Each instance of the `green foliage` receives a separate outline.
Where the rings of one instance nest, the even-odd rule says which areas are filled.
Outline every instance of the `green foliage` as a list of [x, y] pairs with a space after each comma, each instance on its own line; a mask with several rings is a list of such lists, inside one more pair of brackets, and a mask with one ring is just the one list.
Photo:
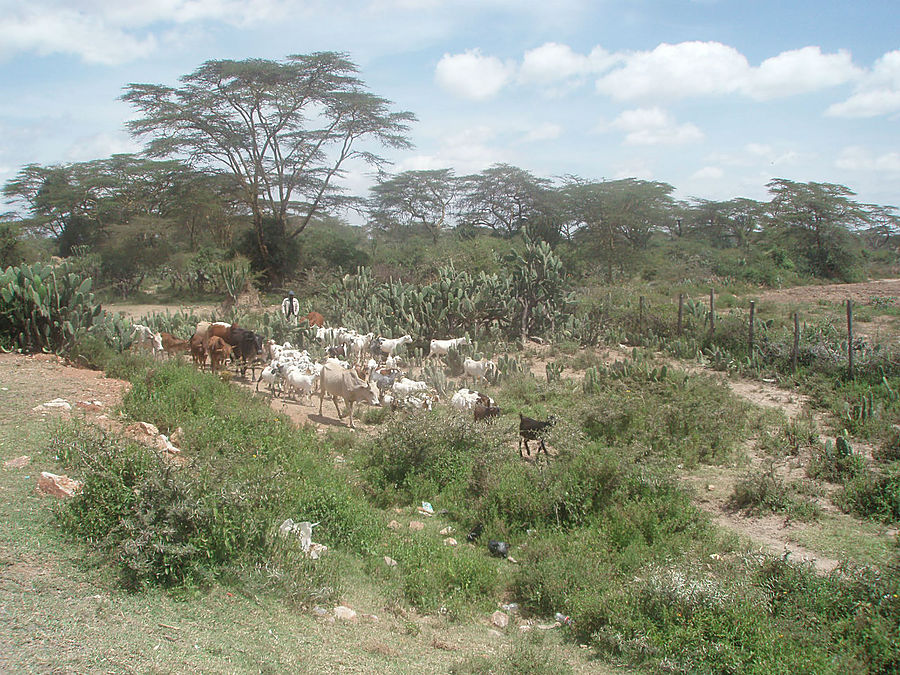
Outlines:
[[454, 675], [486, 675], [494, 673], [515, 673], [519, 675], [568, 675], [574, 671], [568, 664], [553, 658], [548, 651], [545, 638], [540, 632], [535, 631], [514, 639], [513, 648], [496, 655], [471, 655], [461, 662], [452, 666], [448, 672]]
[[241, 258], [236, 258], [233, 260], [219, 262], [216, 268], [216, 273], [218, 278], [221, 282], [232, 301], [236, 301], [237, 297], [247, 288], [252, 284], [254, 277], [249, 261]]
[[822, 479], [834, 482], [841, 482], [845, 479], [867, 471], [864, 458], [857, 454], [853, 453], [850, 445], [845, 436], [838, 436], [834, 443], [829, 439], [826, 443], [815, 450], [811, 456], [807, 472], [810, 477]]
[[803, 521], [816, 520], [820, 514], [820, 509], [812, 502], [800, 498], [792, 494], [792, 490], [776, 472], [774, 462], [770, 462], [764, 469], [751, 470], [735, 484], [733, 493], [730, 500], [730, 507], [740, 509], [752, 514], [773, 513], [785, 513], [789, 516]]
[[71, 501], [61, 517], [73, 532], [112, 550], [127, 585], [135, 587], [151, 584], [170, 586], [199, 583], [236, 567], [264, 565], [273, 549], [272, 531], [287, 517], [320, 522], [315, 539], [331, 547], [360, 553], [373, 551], [380, 539], [381, 525], [359, 493], [327, 462], [313, 436], [297, 430], [247, 393], [174, 361], [137, 373], [124, 403], [124, 411], [133, 418], [151, 422], [168, 434], [178, 426], [186, 429], [184, 449], [194, 459], [190, 469], [178, 469], [156, 461], [150, 450], [124, 445], [105, 437], [61, 434], [52, 448], [63, 463], [77, 468], [85, 481], [86, 497]]
[[445, 546], [438, 537], [406, 536], [392, 538], [385, 546], [386, 554], [398, 562], [396, 569], [400, 577], [399, 582], [404, 599], [423, 612], [440, 612], [458, 616], [472, 605], [487, 609], [499, 586], [498, 563], [477, 550], [466, 546]]
[[879, 471], [869, 470], [857, 472], [846, 480], [843, 491], [838, 495], [837, 503], [845, 509], [863, 517], [869, 517], [885, 522], [893, 522], [900, 521], [900, 462], [895, 461]]
[[37, 263], [32, 266], [8, 267], [0, 275], [0, 344], [26, 351], [50, 351], [59, 353], [69, 348], [74, 342], [77, 336], [88, 329], [101, 311], [100, 305], [95, 303], [90, 280], [69, 272], [65, 266], [57, 267]]

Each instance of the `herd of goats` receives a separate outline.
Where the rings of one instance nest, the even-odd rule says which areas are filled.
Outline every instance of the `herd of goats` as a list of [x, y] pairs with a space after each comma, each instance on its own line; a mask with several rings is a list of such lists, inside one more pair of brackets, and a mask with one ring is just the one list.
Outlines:
[[[353, 429], [353, 404], [359, 402], [396, 409], [413, 408], [430, 410], [438, 400], [437, 392], [425, 382], [408, 378], [401, 368], [401, 358], [395, 354], [398, 348], [413, 341], [409, 334], [398, 338], [383, 338], [357, 332], [351, 329], [316, 326], [316, 340], [325, 347], [325, 360], [320, 363], [313, 359], [307, 350], [296, 349], [290, 343], [278, 344], [236, 324], [203, 321], [198, 323], [194, 334], [188, 341], [137, 323], [132, 326], [132, 348], [148, 349], [155, 357], [188, 353], [199, 368], [205, 368], [208, 360], [211, 371], [216, 372], [230, 362], [244, 379], [249, 368], [257, 390], [264, 384], [273, 397], [281, 395], [301, 396], [310, 401], [313, 394], [318, 394], [320, 417], [325, 397], [332, 398], [340, 420], [344, 417], [336, 399], [344, 398], [350, 425]], [[455, 392], [450, 399], [450, 407], [460, 411], [471, 411], [476, 422], [493, 419], [501, 414], [500, 407], [486, 394], [464, 387]], [[543, 433], [554, 424], [554, 418], [538, 420], [520, 414], [519, 454], [524, 449], [530, 456], [528, 441], [537, 441], [546, 455]], [[496, 375], [497, 364], [487, 359], [475, 360], [466, 356], [463, 362], [464, 377], [476, 384]], [[453, 349], [469, 344], [466, 337], [431, 341], [428, 358], [444, 358]], [[261, 368], [260, 376], [256, 377], [256, 368]]]

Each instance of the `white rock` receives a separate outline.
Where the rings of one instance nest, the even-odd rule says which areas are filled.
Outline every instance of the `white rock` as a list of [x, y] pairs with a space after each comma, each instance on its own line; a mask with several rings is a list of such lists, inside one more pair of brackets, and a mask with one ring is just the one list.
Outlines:
[[388, 556], [384, 556], [384, 560], [385, 564], [389, 567], [395, 567], [398, 565], [397, 561]]
[[507, 628], [509, 621], [509, 616], [503, 612], [498, 610], [492, 614], [491, 619], [491, 623], [495, 626], [499, 628]]
[[334, 615], [335, 619], [339, 620], [348, 621], [354, 621], [357, 619], [357, 615], [356, 611], [348, 607], [342, 605], [335, 607], [334, 611]]

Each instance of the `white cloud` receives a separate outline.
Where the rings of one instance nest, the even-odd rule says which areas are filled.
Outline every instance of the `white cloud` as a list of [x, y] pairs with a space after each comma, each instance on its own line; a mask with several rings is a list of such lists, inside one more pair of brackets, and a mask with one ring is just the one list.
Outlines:
[[439, 85], [458, 97], [474, 100], [485, 100], [495, 95], [513, 78], [514, 66], [504, 63], [496, 57], [482, 55], [479, 49], [473, 49], [457, 55], [445, 54], [436, 67], [435, 78]]
[[397, 171], [439, 169], [451, 167], [459, 174], [478, 172], [496, 163], [508, 160], [507, 153], [495, 145], [497, 138], [495, 130], [488, 126], [482, 125], [463, 129], [455, 133], [442, 137], [440, 147], [433, 153], [416, 155], [404, 158], [397, 165]]
[[767, 144], [750, 142], [746, 144], [739, 150], [735, 152], [720, 152], [707, 155], [706, 160], [713, 163], [729, 166], [746, 167], [760, 166], [764, 164], [770, 166], [776, 165], [785, 166], [797, 165], [804, 157], [796, 150], [779, 150]]
[[900, 152], [888, 152], [878, 155], [860, 146], [850, 146], [845, 148], [835, 162], [837, 168], [855, 171], [870, 171], [900, 173]]
[[609, 126], [625, 132], [625, 143], [632, 145], [678, 145], [697, 142], [703, 139], [703, 134], [698, 127], [690, 123], [678, 124], [670, 114], [658, 107], [623, 111]]
[[596, 47], [587, 55], [578, 54], [567, 45], [550, 42], [525, 52], [519, 72], [519, 80], [524, 83], [545, 86], [567, 81], [571, 81], [576, 85], [581, 83], [586, 76], [604, 71], [615, 63], [616, 58], [600, 47]]
[[826, 114], [834, 117], [867, 118], [900, 112], [900, 49], [885, 54], [876, 61], [872, 69], [860, 82], [855, 93], [843, 102], [834, 104], [827, 109]]
[[674, 44], [662, 43], [652, 50], [624, 54], [621, 65], [597, 80], [597, 90], [619, 100], [657, 100], [739, 93], [758, 100], [764, 100], [814, 91], [839, 85], [859, 78], [863, 72], [853, 64], [849, 52], [842, 50], [834, 54], [823, 54], [819, 47], [811, 46], [784, 52], [765, 60], [757, 67], [751, 66], [744, 55], [733, 47], [716, 42], [693, 41]]
[[619, 164], [614, 167], [613, 179], [617, 179], [634, 178], [644, 180], [654, 180], [654, 175], [652, 170], [643, 160], [633, 160], [628, 162]]
[[43, 55], [57, 53], [78, 55], [86, 62], [109, 65], [131, 60], [149, 55], [156, 47], [156, 40], [152, 35], [141, 37], [130, 34], [115, 26], [111, 26], [100, 17], [92, 17], [79, 12], [61, 9], [53, 12], [39, 11], [30, 7], [25, 11], [5, 16], [0, 26], [0, 54], [31, 51]]
[[747, 59], [735, 49], [717, 42], [685, 42], [677, 44], [662, 43], [651, 51], [627, 53], [624, 57], [624, 65], [601, 77], [597, 82], [597, 90], [619, 100], [659, 98], [680, 98], [692, 96], [735, 92], [749, 69]]
[[563, 130], [561, 126], [557, 124], [548, 122], [539, 125], [528, 130], [521, 139], [521, 142], [534, 142], [558, 139], [561, 135]]
[[810, 92], [839, 85], [857, 79], [862, 75], [862, 71], [853, 65], [850, 53], [845, 50], [840, 50], [834, 54], [823, 54], [819, 47], [808, 46], [800, 49], [783, 52], [762, 62], [759, 67], [749, 71], [742, 89], [749, 96], [755, 99], [764, 100]]

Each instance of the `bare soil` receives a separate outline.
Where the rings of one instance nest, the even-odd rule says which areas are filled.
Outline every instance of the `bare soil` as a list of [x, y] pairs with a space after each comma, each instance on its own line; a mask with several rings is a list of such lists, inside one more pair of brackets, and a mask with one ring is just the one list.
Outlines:
[[834, 302], [840, 302], [850, 299], [855, 303], [868, 304], [875, 298], [893, 298], [896, 302], [900, 297], [900, 279], [884, 279], [857, 283], [805, 286], [765, 291], [758, 297], [762, 300], [769, 300], [774, 302], [799, 304], [814, 303], [821, 301]]

